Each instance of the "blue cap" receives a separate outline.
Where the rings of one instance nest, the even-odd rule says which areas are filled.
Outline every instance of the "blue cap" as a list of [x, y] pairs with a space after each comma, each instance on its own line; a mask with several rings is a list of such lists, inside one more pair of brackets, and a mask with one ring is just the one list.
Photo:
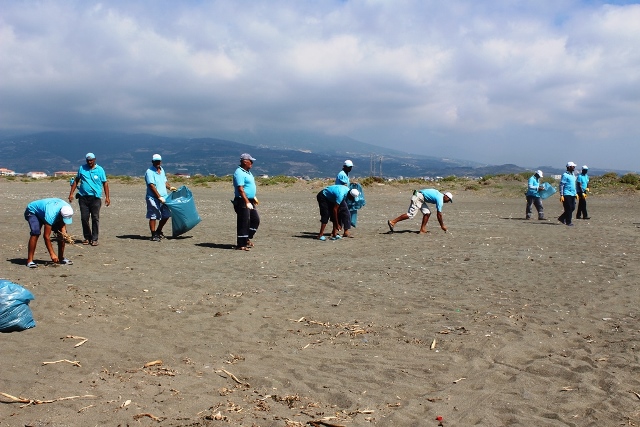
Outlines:
[[94, 153], [90, 153], [92, 152], [86, 154], [86, 159], [89, 160], [94, 159], [96, 158], [94, 154]]

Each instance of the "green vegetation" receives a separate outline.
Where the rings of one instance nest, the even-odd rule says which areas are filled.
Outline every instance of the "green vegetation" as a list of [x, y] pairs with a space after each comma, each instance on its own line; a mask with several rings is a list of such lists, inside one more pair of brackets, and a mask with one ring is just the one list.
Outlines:
[[256, 178], [257, 184], [262, 185], [268, 186], [269, 185], [286, 184], [288, 185], [296, 183], [298, 180], [297, 178], [288, 176], [280, 175], [267, 178]]

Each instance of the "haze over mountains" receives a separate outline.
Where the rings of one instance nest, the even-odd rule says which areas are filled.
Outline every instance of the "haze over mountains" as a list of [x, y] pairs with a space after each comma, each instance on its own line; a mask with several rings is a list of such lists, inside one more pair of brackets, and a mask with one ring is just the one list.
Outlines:
[[[152, 135], [103, 132], [44, 132], [31, 134], [0, 137], [0, 166], [21, 173], [32, 171], [42, 171], [52, 174], [56, 171], [75, 171], [83, 162], [86, 152], [95, 152], [99, 163], [109, 175], [141, 176], [149, 165], [153, 153], [161, 153], [165, 168], [169, 173], [214, 174], [219, 176], [234, 173], [240, 153], [248, 152], [258, 159], [253, 168], [254, 174], [300, 176], [313, 178], [320, 177], [332, 177], [340, 170], [343, 161], [348, 158], [354, 162], [353, 176], [362, 177], [371, 175], [391, 177], [480, 176], [499, 173], [513, 173], [532, 169], [511, 165], [485, 165], [464, 160], [415, 155], [396, 150], [389, 150], [344, 137], [305, 133], [277, 133], [273, 132], [224, 134], [222, 138], [183, 138]], [[540, 167], [549, 173], [562, 173], [560, 168]]]

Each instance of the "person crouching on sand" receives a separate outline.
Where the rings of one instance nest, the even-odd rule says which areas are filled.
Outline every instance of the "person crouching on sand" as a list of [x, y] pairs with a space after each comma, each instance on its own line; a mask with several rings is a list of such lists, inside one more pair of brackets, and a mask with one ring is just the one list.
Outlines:
[[25, 220], [29, 223], [30, 231], [30, 237], [28, 243], [28, 252], [27, 267], [32, 268], [36, 268], [39, 266], [33, 261], [38, 239], [44, 225], [44, 232], [43, 237], [52, 262], [69, 265], [73, 263], [64, 257], [65, 242], [63, 238], [58, 238], [58, 253], [56, 257], [51, 241], [51, 231], [57, 232], [66, 233], [66, 225], [72, 223], [73, 209], [68, 203], [61, 199], [55, 198], [48, 198], [46, 199], [36, 200], [28, 204], [24, 214]]
[[320, 191], [317, 195], [317, 199], [320, 212], [321, 221], [321, 225], [319, 233], [315, 238], [319, 240], [326, 240], [324, 233], [327, 224], [330, 218], [333, 226], [330, 240], [336, 240], [342, 237], [338, 233], [341, 224], [348, 224], [347, 219], [339, 218], [340, 204], [348, 198], [357, 200], [361, 193], [356, 189], [349, 189], [349, 187], [342, 185], [331, 185]]
[[413, 218], [417, 213], [419, 209], [423, 215], [422, 222], [419, 233], [422, 234], [427, 232], [426, 227], [430, 217], [431, 213], [427, 203], [435, 204], [437, 212], [437, 216], [441, 229], [446, 232], [447, 228], [443, 222], [442, 209], [445, 202], [453, 203], [451, 192], [440, 193], [438, 190], [432, 189], [414, 190], [410, 205], [407, 212], [392, 220], [388, 220], [387, 224], [391, 233], [394, 233], [394, 228], [397, 222]]

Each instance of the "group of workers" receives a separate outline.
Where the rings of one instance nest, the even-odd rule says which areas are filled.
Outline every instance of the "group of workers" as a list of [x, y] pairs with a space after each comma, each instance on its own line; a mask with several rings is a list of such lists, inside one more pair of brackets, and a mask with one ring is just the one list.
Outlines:
[[[37, 241], [44, 227], [43, 237], [53, 263], [71, 264], [70, 260], [64, 257], [66, 226], [72, 223], [73, 208], [63, 199], [50, 198], [33, 201], [27, 207], [24, 214], [30, 228], [27, 264], [28, 268], [37, 268], [34, 258]], [[353, 215], [348, 205], [362, 207], [364, 203], [362, 191], [351, 184], [349, 174], [354, 166], [352, 160], [346, 160], [334, 183], [318, 192], [316, 197], [320, 214], [320, 230], [314, 239], [326, 241], [325, 229], [329, 221], [333, 223], [329, 240], [353, 237], [351, 232]], [[82, 245], [98, 246], [99, 238], [99, 219], [103, 193], [106, 207], [111, 204], [107, 178], [103, 168], [96, 164], [94, 153], [86, 153], [86, 164], [81, 166], [71, 183], [71, 190], [68, 197], [69, 202], [76, 198], [80, 207], [83, 236]], [[233, 175], [234, 198], [232, 202], [236, 215], [237, 233], [236, 250], [249, 251], [255, 245], [252, 241], [260, 224], [260, 217], [256, 208], [259, 202], [256, 196], [256, 183], [251, 169], [256, 159], [247, 153], [240, 155], [240, 163]], [[152, 165], [145, 173], [147, 215], [152, 241], [161, 241], [164, 237], [163, 228], [172, 214], [165, 203], [169, 191], [177, 191], [168, 182], [160, 154], [153, 154]], [[589, 188], [588, 166], [583, 166], [581, 175], [575, 176], [576, 163], [568, 162], [560, 183], [559, 192], [564, 211], [557, 221], [572, 227], [572, 217], [577, 203], [578, 209], [576, 219], [590, 219], [587, 213], [586, 199]], [[387, 221], [389, 232], [393, 233], [398, 222], [413, 218], [419, 211], [423, 215], [419, 231], [420, 235], [427, 232], [427, 226], [431, 213], [430, 204], [435, 206], [437, 218], [441, 229], [446, 232], [442, 211], [444, 203], [453, 203], [452, 192], [441, 192], [431, 187], [413, 191], [407, 212]], [[531, 219], [532, 205], [536, 208], [540, 221], [545, 219], [540, 192], [546, 189], [541, 181], [544, 172], [537, 170], [528, 182], [526, 212], [526, 219]], [[53, 231], [57, 233], [58, 253], [54, 252], [51, 235]]]
[[[573, 226], [572, 220], [573, 214], [576, 208], [576, 199], [577, 201], [577, 210], [576, 219], [590, 219], [587, 212], [587, 195], [589, 191], [589, 186], [588, 165], [583, 165], [580, 174], [576, 175], [574, 169], [578, 166], [571, 161], [566, 164], [566, 169], [561, 178], [559, 187], [560, 201], [563, 206], [563, 213], [558, 217], [558, 221], [568, 226]], [[536, 208], [539, 220], [545, 220], [542, 198], [540, 192], [546, 190], [542, 184], [543, 172], [539, 169], [528, 179], [528, 186], [526, 194], [526, 206], [525, 217], [527, 220], [531, 219], [532, 211], [532, 204]]]

